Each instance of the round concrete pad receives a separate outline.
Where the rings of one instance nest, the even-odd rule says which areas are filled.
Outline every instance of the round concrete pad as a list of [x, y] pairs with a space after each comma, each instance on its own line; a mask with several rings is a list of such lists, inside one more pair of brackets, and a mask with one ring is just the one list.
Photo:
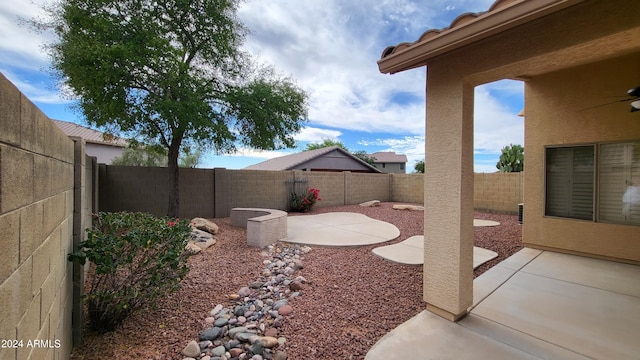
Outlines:
[[[399, 263], [413, 265], [423, 264], [424, 260], [424, 238], [421, 234], [417, 236], [413, 236], [399, 243], [391, 245], [376, 248], [372, 250], [374, 254], [388, 260]], [[498, 254], [490, 250], [474, 246], [473, 251], [473, 265], [474, 269], [486, 262], [498, 256]]]
[[360, 213], [340, 212], [334, 212], [314, 215], [288, 216], [287, 222], [288, 237], [282, 241], [309, 245], [330, 246], [357, 246], [375, 244], [393, 240], [400, 235], [398, 228], [389, 223], [370, 218]]
[[474, 219], [474, 227], [481, 227], [496, 226], [500, 225], [500, 223], [495, 221], [478, 219]]

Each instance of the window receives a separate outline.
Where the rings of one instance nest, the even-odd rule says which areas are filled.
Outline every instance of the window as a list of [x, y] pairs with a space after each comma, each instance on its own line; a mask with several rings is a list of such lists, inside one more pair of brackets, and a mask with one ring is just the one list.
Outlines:
[[546, 178], [545, 215], [588, 220], [640, 225], [640, 142], [606, 144], [564, 147], [551, 147], [546, 149]]
[[589, 220], [593, 219], [593, 190], [594, 168], [594, 146], [580, 146], [578, 147], [548, 148], [546, 152], [546, 205], [545, 215]]
[[400, 170], [405, 170], [405, 163], [401, 163], [400, 166]]
[[598, 198], [599, 204], [599, 220], [604, 221], [624, 223], [640, 224], [640, 142], [633, 143], [601, 144], [598, 156], [599, 166], [599, 194]]

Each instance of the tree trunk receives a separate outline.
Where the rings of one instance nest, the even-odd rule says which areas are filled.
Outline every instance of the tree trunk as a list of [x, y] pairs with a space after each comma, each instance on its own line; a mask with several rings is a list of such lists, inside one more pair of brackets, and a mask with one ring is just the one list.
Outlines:
[[169, 177], [168, 181], [169, 187], [169, 198], [167, 217], [177, 218], [179, 214], [179, 173], [178, 160], [180, 144], [174, 138], [168, 150], [168, 165]]

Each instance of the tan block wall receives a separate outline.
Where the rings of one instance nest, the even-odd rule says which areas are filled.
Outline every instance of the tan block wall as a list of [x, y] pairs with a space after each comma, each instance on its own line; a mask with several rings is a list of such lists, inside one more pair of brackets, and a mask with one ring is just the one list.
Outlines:
[[263, 171], [249, 170], [236, 170], [230, 171], [230, 185], [229, 189], [231, 194], [230, 203], [230, 208], [239, 207], [272, 208], [286, 211], [288, 192], [287, 194], [286, 180], [292, 178], [292, 172]]
[[516, 172], [514, 173], [476, 173], [474, 176], [474, 208], [477, 210], [502, 213], [518, 214], [518, 204], [523, 203], [523, 186], [524, 172]]
[[[525, 125], [525, 141], [527, 169], [525, 183], [523, 240], [526, 245], [631, 261], [640, 262], [640, 227], [579, 220], [545, 217], [544, 212], [545, 177], [544, 170], [545, 145], [570, 145], [620, 141], [640, 141], [640, 112], [631, 113], [628, 102], [613, 102], [624, 97], [627, 90], [639, 85], [640, 73], [640, 52], [622, 57], [535, 77], [527, 81], [525, 89], [526, 118]], [[611, 104], [597, 107], [593, 106], [607, 103]]]
[[320, 190], [319, 196], [320, 194], [321, 201], [317, 202], [315, 206], [320, 207], [338, 206], [346, 204], [345, 179], [345, 175], [341, 172], [297, 172], [300, 176], [305, 177], [310, 181], [308, 183], [310, 188], [315, 188]]
[[[123, 210], [137, 212], [147, 212], [159, 216], [165, 216], [168, 208], [168, 169], [152, 167], [106, 166], [101, 163], [99, 171], [100, 211], [118, 211]], [[184, 218], [203, 217], [214, 217], [214, 169], [180, 169], [179, 187], [180, 191], [180, 207], [179, 216]]]
[[[0, 73], [0, 249], [0, 339], [10, 339], [22, 341], [22, 346], [16, 349], [0, 348], [0, 359], [68, 359], [71, 349], [72, 266], [67, 260], [67, 254], [72, 251], [73, 237], [74, 143], [63, 133], [12, 84]], [[35, 340], [48, 340], [53, 348], [40, 348], [28, 345]]]
[[419, 203], [423, 203], [424, 199], [424, 174], [393, 174], [391, 179], [391, 198], [396, 202]]
[[377, 200], [385, 202], [391, 199], [391, 174], [386, 174], [350, 173], [344, 173], [345, 177], [346, 204], [357, 204], [372, 200]]
[[[424, 203], [424, 174], [376, 174], [341, 172], [277, 171], [235, 170], [217, 169], [180, 169], [180, 217], [228, 217], [232, 207], [256, 207], [288, 210], [289, 184], [294, 178], [307, 180], [306, 187], [320, 189], [321, 200], [315, 206], [325, 207], [357, 204], [372, 200], [412, 203]], [[142, 211], [161, 216], [166, 214], [168, 198], [167, 193], [167, 168], [128, 167], [100, 165], [100, 211]], [[522, 175], [495, 173], [491, 174], [475, 174], [475, 208], [493, 212], [518, 213], [518, 203], [522, 202]]]

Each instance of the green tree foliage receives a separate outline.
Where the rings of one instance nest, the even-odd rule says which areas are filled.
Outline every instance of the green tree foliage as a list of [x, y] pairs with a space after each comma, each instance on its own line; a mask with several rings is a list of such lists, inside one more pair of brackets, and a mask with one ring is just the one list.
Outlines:
[[372, 166], [376, 159], [370, 156], [363, 150], [354, 151], [354, 152], [349, 151], [347, 147], [342, 142], [328, 138], [324, 138], [321, 142], [310, 143], [306, 145], [305, 151], [314, 150], [332, 146], [337, 146], [349, 152], [356, 157]]
[[524, 170], [524, 148], [520, 145], [515, 145], [511, 144], [501, 149], [502, 153], [499, 160], [496, 165], [497, 169], [501, 172], [520, 172]]
[[123, 151], [122, 155], [113, 159], [111, 165], [132, 166], [167, 167], [167, 156], [166, 149], [160, 146], [147, 146], [132, 141]]
[[347, 147], [342, 142], [335, 140], [327, 138], [324, 138], [321, 142], [317, 142], [309, 143], [306, 146], [305, 151], [307, 151], [319, 149], [332, 146], [337, 146], [343, 149], [348, 151]]
[[423, 160], [418, 160], [414, 165], [414, 172], [417, 173], [424, 173], [425, 169], [425, 161]]
[[299, 131], [307, 116], [307, 95], [289, 79], [276, 76], [273, 70], [255, 67], [248, 55], [239, 49], [247, 32], [236, 16], [239, 0], [62, 0], [51, 11], [52, 21], [38, 26], [53, 30], [58, 40], [49, 46], [53, 67], [60, 79], [78, 98], [78, 106], [90, 124], [100, 126], [110, 125], [122, 132], [134, 134], [147, 142], [161, 144], [167, 151], [170, 174], [168, 215], [177, 216], [179, 208], [178, 177], [178, 159], [182, 145], [198, 145], [223, 153], [234, 152], [238, 145], [267, 150], [295, 146], [293, 135]]
[[357, 151], [351, 152], [352, 154], [361, 160], [373, 166], [376, 160], [375, 158], [370, 156], [368, 153], [363, 150], [359, 150]]

